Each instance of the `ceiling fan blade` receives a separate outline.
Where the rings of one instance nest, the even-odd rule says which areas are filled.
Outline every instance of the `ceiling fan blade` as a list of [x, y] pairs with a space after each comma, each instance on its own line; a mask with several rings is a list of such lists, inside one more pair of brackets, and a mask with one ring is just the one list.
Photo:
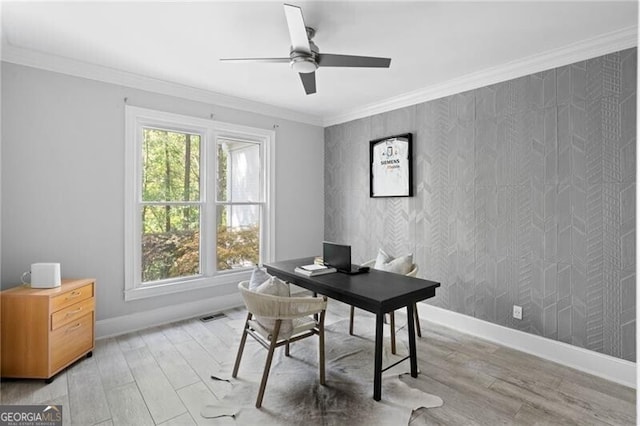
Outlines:
[[311, 72], [313, 73], [299, 73], [302, 82], [306, 93], [307, 95], [316, 93], [316, 85], [315, 72]]
[[305, 24], [303, 17], [301, 8], [297, 6], [286, 4], [284, 4], [284, 9], [290, 36], [292, 50], [310, 53], [312, 52], [310, 47]]
[[250, 62], [275, 63], [287, 63], [291, 61], [291, 59], [287, 57], [288, 58], [221, 58], [220, 61], [225, 62], [235, 62], [239, 63]]
[[320, 53], [317, 60], [318, 66], [327, 67], [364, 67], [383, 68], [387, 68], [390, 66], [391, 58], [374, 57], [332, 54], [324, 54]]

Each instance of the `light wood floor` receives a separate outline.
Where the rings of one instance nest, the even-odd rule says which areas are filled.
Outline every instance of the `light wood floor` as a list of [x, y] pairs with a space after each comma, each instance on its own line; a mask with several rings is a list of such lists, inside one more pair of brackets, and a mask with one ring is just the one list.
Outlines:
[[[48, 386], [38, 380], [3, 381], [0, 387], [0, 403], [5, 404], [62, 404], [65, 424], [90, 425], [168, 425], [209, 424], [199, 414], [202, 406], [215, 400], [215, 386], [209, 377], [218, 365], [233, 362], [245, 314], [241, 309], [226, 312], [226, 317], [206, 323], [193, 319], [98, 341], [92, 358], [83, 359], [62, 373]], [[418, 342], [419, 366], [422, 375], [427, 377], [424, 391], [440, 396], [444, 401], [444, 407], [413, 412], [411, 425], [438, 424], [450, 425], [547, 424], [595, 424], [636, 425], [635, 390], [618, 385], [526, 354], [441, 327], [422, 320], [423, 337]], [[347, 318], [348, 307], [331, 300], [327, 322]], [[407, 320], [398, 314], [397, 324], [404, 324]], [[357, 309], [357, 315], [370, 315]], [[399, 339], [407, 335], [400, 330]]]

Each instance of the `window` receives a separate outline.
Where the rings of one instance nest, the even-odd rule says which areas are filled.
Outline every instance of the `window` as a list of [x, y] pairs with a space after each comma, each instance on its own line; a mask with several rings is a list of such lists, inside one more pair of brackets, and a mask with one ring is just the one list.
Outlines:
[[217, 204], [216, 215], [217, 255], [216, 260], [218, 270], [226, 270], [246, 267], [258, 263], [259, 253], [259, 239], [261, 200], [260, 170], [258, 166], [260, 162], [260, 145], [253, 142], [248, 142], [219, 138], [217, 142], [217, 189], [216, 198]]
[[200, 213], [202, 209], [202, 200], [199, 175], [200, 165], [200, 144], [204, 135], [142, 126], [142, 138], [141, 145], [142, 167], [140, 202], [141, 218], [141, 283], [147, 283], [167, 279], [200, 275]]
[[129, 300], [221, 284], [235, 283], [247, 276], [252, 266], [270, 260], [273, 243], [273, 219], [271, 178], [272, 168], [270, 164], [274, 132], [134, 107], [126, 106], [125, 251], [125, 299]]

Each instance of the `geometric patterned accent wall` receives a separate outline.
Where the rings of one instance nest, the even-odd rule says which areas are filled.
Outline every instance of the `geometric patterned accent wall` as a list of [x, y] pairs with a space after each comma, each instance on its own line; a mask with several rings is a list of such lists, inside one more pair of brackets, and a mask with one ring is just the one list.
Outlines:
[[[428, 300], [434, 305], [484, 320], [635, 362], [635, 292], [636, 90], [637, 52], [634, 48], [528, 76], [334, 126], [325, 129], [325, 239], [351, 244], [355, 263], [373, 258], [380, 247], [395, 255], [413, 252], [420, 276], [442, 283], [435, 298]], [[369, 198], [369, 140], [409, 132], [414, 134], [414, 198]], [[514, 320], [511, 314], [514, 303], [523, 307], [523, 320]]]

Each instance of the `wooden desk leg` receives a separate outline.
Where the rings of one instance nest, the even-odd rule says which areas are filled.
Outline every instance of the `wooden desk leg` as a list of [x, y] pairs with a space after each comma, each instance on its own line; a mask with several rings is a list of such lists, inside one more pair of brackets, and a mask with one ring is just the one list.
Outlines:
[[354, 321], [354, 306], [351, 306], [350, 309], [350, 314], [349, 331], [349, 335], [353, 335]]
[[[316, 322], [320, 321], [319, 320], [319, 316], [316, 312], [314, 315], [313, 313], [313, 317]], [[313, 297], [317, 297], [317, 292], [313, 292]]]
[[393, 311], [391, 312], [390, 313], [390, 332], [391, 346], [391, 350], [392, 354], [396, 355], [396, 345], [395, 324], [395, 318], [394, 311]]
[[410, 361], [411, 376], [415, 378], [418, 374], [417, 363], [416, 339], [415, 330], [415, 325], [413, 320], [414, 316], [414, 307], [412, 302], [407, 305], [407, 318], [409, 319], [407, 322], [408, 330]]
[[376, 324], [375, 347], [374, 372], [374, 392], [373, 397], [375, 401], [380, 401], [381, 397], [381, 389], [382, 367], [383, 339], [383, 334], [384, 314], [379, 312], [376, 316]]

